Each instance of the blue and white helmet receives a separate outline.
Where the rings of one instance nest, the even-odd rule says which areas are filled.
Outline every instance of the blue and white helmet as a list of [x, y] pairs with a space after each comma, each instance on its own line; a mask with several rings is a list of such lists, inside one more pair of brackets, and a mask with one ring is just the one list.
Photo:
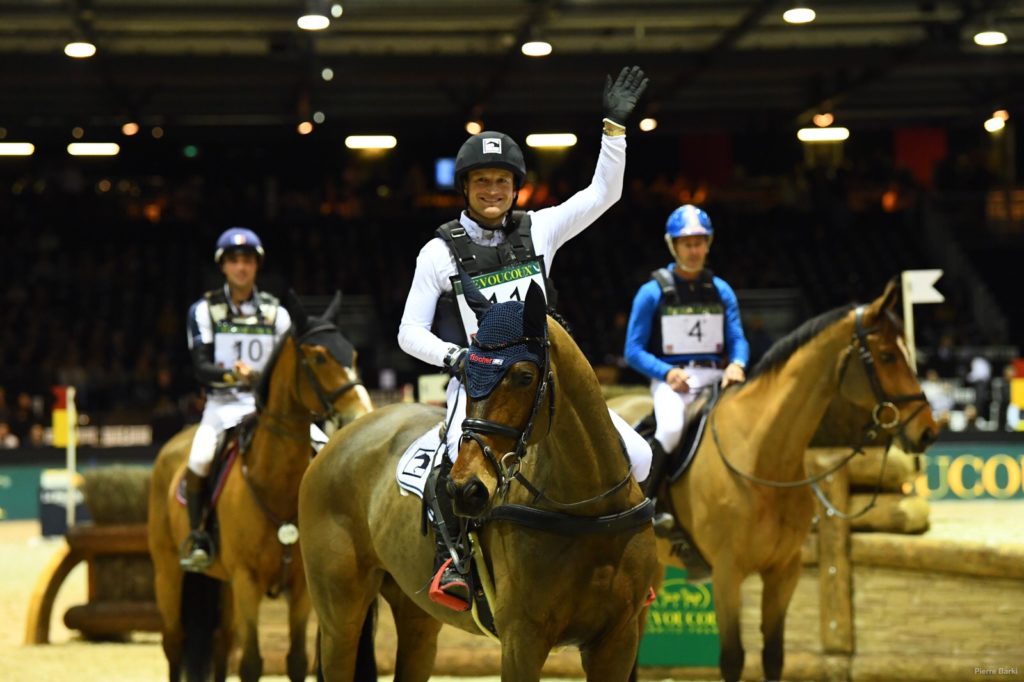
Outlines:
[[710, 238], [714, 235], [711, 220], [706, 211], [690, 204], [686, 204], [679, 207], [672, 212], [666, 221], [666, 235], [671, 239], [689, 236], [706, 236]]
[[263, 261], [264, 253], [262, 243], [258, 235], [250, 229], [242, 227], [233, 227], [224, 231], [217, 240], [214, 259], [218, 266], [226, 252], [236, 250], [247, 250], [255, 253], [259, 261]]

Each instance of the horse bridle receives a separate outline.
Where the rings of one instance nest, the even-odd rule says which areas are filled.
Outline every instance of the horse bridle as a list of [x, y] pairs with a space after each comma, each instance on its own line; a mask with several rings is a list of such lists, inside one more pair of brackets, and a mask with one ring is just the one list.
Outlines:
[[[527, 423], [522, 430], [490, 420], [478, 418], [466, 418], [463, 422], [462, 440], [471, 440], [477, 444], [496, 473], [497, 483], [495, 497], [500, 496], [506, 501], [512, 480], [517, 481], [533, 495], [533, 503], [544, 501], [560, 509], [571, 509], [602, 500], [613, 495], [628, 484], [631, 474], [628, 470], [624, 478], [598, 495], [575, 502], [564, 502], [552, 499], [528, 479], [520, 470], [527, 453], [528, 441], [532, 433], [536, 419], [546, 395], [548, 399], [549, 433], [554, 419], [555, 401], [555, 382], [553, 373], [550, 368], [550, 343], [546, 328], [543, 337], [524, 337], [499, 344], [476, 344], [481, 350], [494, 351], [525, 343], [539, 344], [543, 354], [542, 380], [538, 387]], [[516, 441], [515, 448], [499, 458], [490, 446], [483, 441], [481, 434], [486, 434], [509, 437]], [[465, 368], [461, 378], [465, 384]]]
[[[826, 498], [817, 483], [842, 468], [855, 456], [863, 453], [863, 448], [878, 436], [878, 428], [888, 431], [900, 427], [892, 434], [906, 440], [905, 427], [929, 404], [924, 393], [890, 396], [882, 386], [867, 340], [867, 336], [880, 330], [877, 326], [868, 328], [863, 324], [865, 306], [858, 306], [855, 311], [855, 324], [853, 333], [839, 372], [838, 383], [842, 386], [850, 359], [855, 353], [861, 362], [877, 402], [871, 411], [871, 421], [863, 428], [861, 441], [852, 447], [852, 451], [837, 463], [816, 475], [795, 481], [778, 481], [761, 478], [739, 470], [727, 457], [721, 444], [713, 410], [710, 418], [713, 439], [720, 456], [729, 470], [742, 478], [761, 485], [778, 488], [795, 488], [809, 484], [830, 515], [846, 519], [858, 518], [872, 508], [879, 493], [885, 466], [884, 460], [879, 476], [878, 482], [872, 498], [863, 509], [854, 514], [846, 514], [835, 508]], [[920, 406], [901, 422], [899, 405], [920, 401]], [[882, 420], [882, 414], [886, 410], [892, 411], [892, 419]], [[885, 452], [886, 459], [889, 448], [887, 444]]]
[[[867, 336], [880, 330], [878, 326], [868, 328], [864, 326], [865, 306], [858, 306], [855, 313], [855, 326], [848, 353], [843, 360], [839, 375], [839, 385], [842, 386], [850, 357], [856, 352], [861, 362], [875, 397], [876, 403], [871, 412], [871, 418], [874, 426], [887, 431], [899, 427], [894, 433], [905, 440], [905, 427], [929, 404], [923, 391], [918, 393], [895, 396], [888, 395], [882, 387], [876, 364], [867, 342]], [[899, 405], [914, 402], [921, 403], [904, 421], [900, 421], [901, 411]], [[884, 411], [891, 411], [892, 415], [891, 419], [882, 419]], [[885, 312], [891, 318], [891, 313]]]
[[[274, 597], [283, 590], [291, 561], [291, 550], [298, 538], [298, 531], [296, 527], [297, 513], [287, 520], [278, 518], [260, 496], [249, 474], [244, 451], [240, 457], [240, 467], [243, 479], [255, 501], [269, 521], [278, 529], [278, 539], [282, 546], [282, 568], [277, 586], [271, 591]], [[301, 345], [315, 334], [323, 332], [340, 332], [334, 324], [323, 323], [305, 331], [301, 336], [291, 335], [295, 342], [300, 364], [313, 388], [324, 410], [323, 414], [310, 410], [314, 422], [332, 418], [338, 413], [333, 404], [336, 400], [362, 383], [358, 381], [350, 381], [335, 390], [327, 393], [301, 351]], [[267, 423], [267, 428], [274, 432], [292, 438], [296, 438], [291, 432], [275, 428]], [[287, 417], [261, 408], [261, 414], [281, 420]], [[299, 439], [305, 443], [307, 437], [303, 436]]]

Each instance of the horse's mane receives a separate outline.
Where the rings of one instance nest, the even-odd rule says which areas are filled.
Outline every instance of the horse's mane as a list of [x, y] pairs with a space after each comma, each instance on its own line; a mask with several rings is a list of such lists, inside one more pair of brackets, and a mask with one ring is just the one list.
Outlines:
[[559, 311], [552, 307], [547, 307], [547, 315], [551, 317], [562, 327], [569, 337], [574, 339], [574, 335], [572, 329], [567, 320]]
[[293, 327], [289, 327], [288, 331], [281, 337], [281, 341], [276, 344], [271, 355], [258, 379], [257, 384], [254, 389], [256, 405], [261, 409], [265, 407], [269, 398], [269, 393], [272, 374], [279, 356], [285, 344], [284, 341], [287, 337], [292, 336]]
[[782, 365], [798, 350], [814, 338], [825, 329], [845, 317], [857, 304], [848, 304], [821, 314], [806, 321], [793, 331], [772, 345], [747, 377], [751, 380], [772, 370]]

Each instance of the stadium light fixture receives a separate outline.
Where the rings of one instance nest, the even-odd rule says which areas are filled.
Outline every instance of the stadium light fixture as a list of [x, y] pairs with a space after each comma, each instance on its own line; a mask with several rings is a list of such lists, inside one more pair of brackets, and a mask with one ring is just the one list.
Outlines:
[[397, 138], [391, 135], [352, 135], [345, 138], [345, 146], [350, 149], [367, 150], [381, 150], [394, 148], [397, 144]]
[[566, 148], [574, 146], [577, 141], [577, 135], [570, 133], [536, 133], [527, 135], [526, 140], [528, 146], [534, 148], [551, 149]]
[[850, 135], [848, 128], [842, 127], [817, 127], [815, 128], [801, 128], [797, 133], [797, 137], [801, 142], [814, 143], [824, 143], [845, 141]]
[[31, 156], [34, 152], [35, 148], [32, 143], [24, 142], [0, 142], [0, 156]]
[[68, 153], [73, 156], [116, 156], [120, 150], [118, 143], [87, 143], [78, 142], [70, 143], [67, 147]]
[[796, 2], [791, 8], [786, 10], [783, 14], [783, 19], [786, 23], [793, 24], [806, 24], [814, 21], [816, 17], [816, 13], [813, 9], [806, 6], [801, 2]]
[[306, 0], [306, 10], [304, 14], [298, 18], [297, 24], [300, 29], [311, 31], [317, 31], [325, 29], [330, 25], [330, 19], [329, 15], [330, 9], [326, 0]]
[[522, 43], [521, 50], [524, 55], [532, 57], [542, 57], [550, 55], [553, 49], [551, 44], [549, 42], [542, 40], [533, 40]]
[[658, 123], [656, 119], [652, 117], [647, 117], [642, 119], [639, 123], [639, 127], [641, 131], [646, 132], [654, 131], [657, 127]]
[[65, 55], [72, 58], [79, 59], [89, 58], [95, 55], [97, 50], [95, 44], [84, 40], [68, 42], [65, 46], [64, 51]]

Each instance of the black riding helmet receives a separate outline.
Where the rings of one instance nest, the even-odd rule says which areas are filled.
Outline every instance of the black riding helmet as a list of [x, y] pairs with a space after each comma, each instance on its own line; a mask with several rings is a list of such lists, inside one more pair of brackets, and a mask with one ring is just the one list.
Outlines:
[[522, 150], [514, 140], [506, 134], [495, 131], [488, 131], [472, 136], [461, 146], [455, 161], [455, 181], [458, 188], [463, 189], [463, 183], [467, 173], [472, 170], [483, 168], [501, 168], [513, 173], [516, 192], [522, 187], [526, 176], [526, 168]]

